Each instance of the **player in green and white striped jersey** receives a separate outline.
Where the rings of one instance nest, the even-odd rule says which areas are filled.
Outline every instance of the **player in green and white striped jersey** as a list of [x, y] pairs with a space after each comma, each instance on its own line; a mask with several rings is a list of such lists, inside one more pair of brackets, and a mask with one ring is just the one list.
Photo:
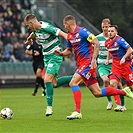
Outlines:
[[32, 43], [32, 39], [36, 37], [38, 40], [39, 44], [43, 45], [42, 46], [42, 50], [44, 57], [44, 63], [46, 72], [44, 80], [46, 85], [46, 93], [47, 107], [45, 115], [48, 116], [52, 115], [53, 110], [52, 112], [53, 94], [54, 92], [53, 87], [57, 87], [70, 82], [72, 76], [65, 76], [57, 79], [60, 66], [62, 62], [62, 58], [61, 56], [57, 56], [54, 52], [55, 50], [59, 50], [61, 42], [60, 44], [59, 36], [63, 37], [63, 38], [67, 39], [67, 34], [59, 29], [60, 28], [55, 27], [51, 24], [50, 23], [41, 21], [39, 22], [34, 14], [27, 14], [24, 19], [25, 23], [28, 27], [30, 29], [33, 31], [29, 36], [26, 41], [25, 43], [27, 44], [31, 44]]
[[[109, 80], [108, 76], [110, 73], [110, 72], [112, 65], [112, 59], [109, 60], [109, 64], [107, 65], [105, 65], [105, 63], [108, 52], [107, 48], [105, 46], [105, 41], [107, 40], [108, 36], [108, 28], [111, 23], [109, 18], [106, 18], [102, 20], [101, 27], [103, 32], [96, 36], [99, 41], [100, 44], [100, 48], [98, 58], [98, 71], [100, 76], [103, 81], [103, 86], [107, 87], [109, 84]], [[117, 111], [123, 111], [125, 110], [125, 108], [124, 103], [123, 97], [122, 97], [120, 102], [120, 96], [114, 96], [114, 98], [116, 102], [117, 106], [114, 110]], [[107, 110], [111, 110], [113, 105], [111, 97], [107, 97], [108, 101]], [[121, 106], [121, 101], [123, 102], [122, 105], [123, 103], [123, 108]], [[119, 87], [123, 88], [122, 87], [121, 84], [120, 82]], [[124, 110], [121, 110], [123, 109], [124, 109]]]

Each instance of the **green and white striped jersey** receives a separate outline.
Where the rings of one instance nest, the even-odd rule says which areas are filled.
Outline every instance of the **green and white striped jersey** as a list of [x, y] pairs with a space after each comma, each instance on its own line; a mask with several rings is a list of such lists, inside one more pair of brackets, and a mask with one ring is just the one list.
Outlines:
[[59, 47], [60, 45], [60, 41], [58, 36], [60, 29], [55, 27], [51, 24], [47, 22], [40, 21], [41, 25], [41, 29], [39, 30], [35, 30], [34, 33], [38, 39], [40, 45], [41, 43], [42, 47], [43, 55], [48, 55], [54, 52], [55, 49], [60, 49]]
[[[108, 52], [107, 48], [105, 46], [105, 41], [109, 38], [105, 38], [103, 35], [103, 33], [100, 34], [96, 36], [100, 44], [100, 48], [99, 52], [98, 59], [97, 58], [98, 63], [105, 63], [105, 62]], [[112, 63], [112, 59], [111, 60], [110, 58], [109, 63]]]

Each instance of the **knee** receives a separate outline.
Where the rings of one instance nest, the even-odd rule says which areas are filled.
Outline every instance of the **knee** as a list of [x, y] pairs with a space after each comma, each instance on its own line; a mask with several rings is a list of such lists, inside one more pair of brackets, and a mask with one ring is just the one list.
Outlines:
[[73, 82], [70, 81], [69, 84], [69, 86], [76, 86], [77, 84]]
[[57, 83], [52, 83], [54, 88], [57, 88]]
[[73, 83], [69, 82], [69, 86], [72, 86], [72, 84]]
[[110, 83], [110, 87], [116, 88], [118, 86], [114, 83]]
[[94, 93], [93, 95], [97, 98], [101, 97], [101, 94], [99, 93]]
[[39, 73], [36, 73], [36, 77], [41, 77], [43, 76]]
[[103, 81], [106, 87], [107, 86], [109, 85], [109, 80], [105, 79], [107, 80], [103, 80]]
[[93, 91], [91, 89], [92, 94], [97, 98], [101, 97], [102, 93], [101, 90]]

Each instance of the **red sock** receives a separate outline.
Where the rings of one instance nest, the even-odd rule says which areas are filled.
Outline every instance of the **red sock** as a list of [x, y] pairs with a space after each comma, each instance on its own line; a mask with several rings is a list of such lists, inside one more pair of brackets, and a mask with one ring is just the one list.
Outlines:
[[117, 105], [121, 105], [120, 96], [121, 95], [115, 95], [114, 98]]
[[121, 95], [125, 96], [126, 95], [125, 91], [118, 89], [117, 89], [110, 87], [106, 87], [106, 96], [112, 96], [117, 95]]
[[81, 91], [79, 90], [75, 91], [74, 90], [73, 94], [75, 105], [76, 106], [75, 111], [80, 113], [80, 111], [81, 99], [82, 95], [81, 97]]

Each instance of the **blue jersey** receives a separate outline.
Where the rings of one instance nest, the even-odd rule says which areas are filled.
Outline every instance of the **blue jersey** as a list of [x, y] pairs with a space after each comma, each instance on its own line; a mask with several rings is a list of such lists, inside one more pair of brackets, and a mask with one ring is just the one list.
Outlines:
[[79, 66], [84, 63], [87, 62], [89, 62], [90, 64], [92, 57], [93, 51], [93, 47], [92, 43], [91, 43], [94, 38], [96, 38], [90, 31], [85, 28], [84, 28], [77, 26], [76, 25], [75, 31], [72, 33], [68, 33], [67, 44], [66, 43], [67, 48], [72, 48], [74, 51], [77, 62], [78, 67]]
[[[114, 59], [117, 63], [119, 61], [120, 63], [120, 61], [124, 55], [125, 55], [127, 50], [130, 46], [129, 43], [127, 43], [125, 39], [117, 35], [113, 41], [110, 41], [110, 39], [106, 40], [105, 45], [108, 49], [108, 50], [111, 54], [114, 62]], [[131, 61], [131, 57], [128, 57], [127, 59], [126, 57], [126, 61]]]

